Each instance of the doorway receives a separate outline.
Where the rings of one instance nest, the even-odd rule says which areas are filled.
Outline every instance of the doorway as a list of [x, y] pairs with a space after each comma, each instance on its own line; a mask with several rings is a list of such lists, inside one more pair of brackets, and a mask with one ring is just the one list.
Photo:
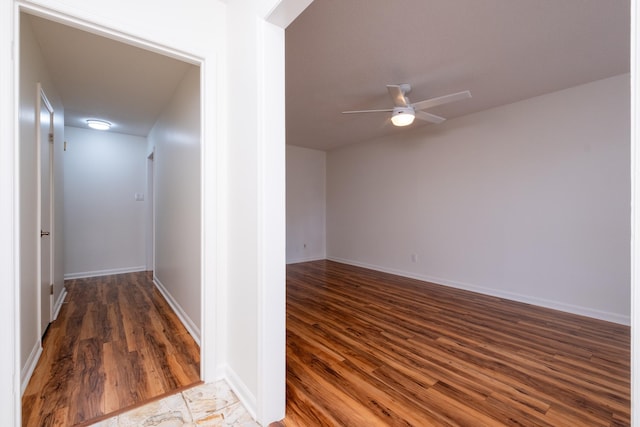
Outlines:
[[[55, 152], [56, 172], [62, 172], [58, 162], [64, 160], [64, 176], [86, 187], [76, 189], [74, 203], [83, 204], [96, 214], [93, 224], [87, 226], [87, 217], [80, 218], [85, 231], [82, 235], [85, 241], [94, 244], [76, 251], [82, 256], [96, 260], [114, 259], [135, 246], [138, 258], [130, 264], [72, 270], [65, 261], [64, 272], [67, 280], [121, 273], [137, 273], [155, 265], [153, 255], [149, 264], [145, 249], [145, 230], [150, 230], [154, 236], [154, 217], [147, 218], [145, 211], [154, 205], [154, 192], [159, 194], [157, 200], [161, 203], [159, 213], [170, 217], [158, 233], [158, 237], [176, 244], [163, 246], [158, 264], [162, 269], [156, 272], [155, 286], [160, 288], [160, 281], [168, 293], [167, 298], [176, 312], [194, 320], [191, 323], [199, 333], [201, 329], [200, 313], [202, 285], [200, 274], [201, 247], [199, 238], [200, 227], [200, 122], [200, 65], [196, 60], [187, 61], [164, 55], [141, 48], [142, 43], [125, 38], [105, 37], [93, 27], [90, 32], [79, 29], [77, 23], [66, 25], [57, 17], [55, 22], [40, 14], [36, 16], [23, 11], [20, 42], [21, 56], [25, 61], [36, 58], [33, 62], [21, 62], [19, 73], [22, 81], [31, 81], [34, 75], [42, 80], [48, 94], [38, 88], [42, 96], [37, 102], [33, 88], [27, 101], [20, 100], [21, 108], [28, 107], [35, 126], [30, 127], [37, 135], [28, 138], [23, 132], [22, 138], [29, 141], [35, 153], [29, 155], [35, 165], [29, 166], [28, 171], [38, 183], [38, 207], [29, 209], [34, 217], [32, 228], [37, 224], [40, 235], [37, 243], [33, 234], [34, 255], [27, 262], [33, 263], [32, 274], [39, 279], [30, 281], [34, 295], [20, 299], [25, 327], [20, 329], [20, 336], [26, 346], [37, 341], [38, 345], [52, 318], [51, 296], [49, 291], [55, 258], [68, 254], [68, 243], [72, 234], [81, 234], [67, 223], [54, 230], [54, 217], [63, 218], [62, 211], [51, 207], [57, 190], [59, 201], [65, 200], [64, 217], [68, 217], [67, 197], [71, 192], [65, 181], [65, 195], [60, 189], [60, 182], [52, 180], [54, 154], [49, 145], [49, 134], [52, 133], [55, 107], [56, 146], [62, 144], [61, 121], [65, 126], [65, 154]], [[53, 45], [47, 44], [66, 31], [72, 32], [77, 41], [84, 33], [92, 40], [99, 39], [102, 45], [109, 44], [116, 53], [120, 46], [127, 51], [120, 60], [118, 69], [124, 70], [141, 57], [162, 57], [179, 64], [172, 74], [178, 78], [164, 84], [170, 87], [168, 98], [154, 99], [153, 104], [162, 104], [164, 108], [151, 114], [156, 124], [138, 134], [126, 133], [122, 121], [113, 118], [114, 132], [100, 132], [80, 127], [87, 124], [72, 121], [80, 115], [96, 114], [95, 110], [79, 111], [70, 99], [84, 91], [66, 92], [68, 88], [51, 58], [72, 50], [62, 39]], [[188, 281], [188, 286], [184, 286], [198, 311], [193, 314], [173, 285], [180, 280], [180, 271], [172, 270], [163, 263], [163, 259], [175, 260], [169, 250], [180, 250], [199, 262], [195, 268], [178, 264], [179, 267], [194, 273], [197, 279]], [[145, 165], [148, 144], [159, 147], [154, 160], [163, 161], [155, 170], [161, 180], [157, 186], [153, 185], [154, 170], [147, 176]], [[181, 241], [182, 236], [177, 233], [185, 222], [194, 227], [198, 240], [194, 243]], [[86, 51], [78, 49], [76, 58], [64, 58], [71, 68], [80, 68], [87, 62]], [[92, 82], [92, 87], [98, 86], [97, 79], [104, 80], [113, 77], [113, 73], [95, 73], [85, 72], [84, 77]], [[189, 221], [174, 220], [179, 208], [199, 215]], [[124, 214], [138, 221], [130, 227], [131, 232], [123, 232], [116, 227], [122, 226]], [[183, 112], [186, 104], [191, 117], [198, 118], [196, 123], [184, 123], [176, 112]], [[53, 240], [64, 231], [65, 248], [54, 253]], [[88, 97], [110, 97], [114, 93], [103, 89], [97, 93], [86, 90]], [[185, 204], [166, 199], [171, 195], [184, 196], [187, 192], [191, 197]], [[35, 354], [26, 364], [22, 359], [20, 367], [35, 366], [40, 354]], [[106, 241], [119, 234], [120, 251], [115, 244], [106, 248]], [[159, 91], [149, 94], [142, 91], [128, 94], [132, 97], [157, 96]], [[193, 137], [188, 140], [170, 135], [171, 129]], [[82, 151], [89, 156], [74, 164], [71, 159]], [[114, 86], [130, 84], [125, 75], [115, 82]], [[127, 100], [120, 97], [120, 110], [126, 110]], [[24, 388], [31, 374], [22, 374]], [[184, 180], [186, 176], [198, 185], [192, 186]], [[163, 76], [163, 70], [158, 70], [155, 76], [147, 76], [149, 80], [158, 75]], [[100, 191], [96, 185], [108, 187], [110, 191]], [[50, 326], [51, 336], [58, 323], [54, 322]], [[34, 55], [23, 55], [22, 49], [26, 49]], [[152, 240], [150, 254], [154, 253], [156, 248]], [[35, 182], [33, 190], [28, 193], [35, 199]], [[83, 169], [70, 169], [82, 163]], [[55, 265], [56, 272], [61, 273], [63, 269]], [[28, 298], [31, 304], [36, 306], [25, 306]], [[116, 151], [111, 144], [119, 144]], [[115, 313], [113, 317], [125, 318]], [[73, 257], [66, 256], [66, 262]], [[18, 238], [25, 239], [24, 233]], [[188, 157], [184, 152], [188, 148]]]

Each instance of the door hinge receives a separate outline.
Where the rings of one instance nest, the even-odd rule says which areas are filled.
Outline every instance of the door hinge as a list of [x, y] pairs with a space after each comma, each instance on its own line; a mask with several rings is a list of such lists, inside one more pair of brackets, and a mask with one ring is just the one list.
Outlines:
[[54, 135], [53, 133], [49, 133], [49, 143], [52, 143], [53, 145], [54, 141]]
[[54, 295], [54, 284], [50, 284], [50, 295]]

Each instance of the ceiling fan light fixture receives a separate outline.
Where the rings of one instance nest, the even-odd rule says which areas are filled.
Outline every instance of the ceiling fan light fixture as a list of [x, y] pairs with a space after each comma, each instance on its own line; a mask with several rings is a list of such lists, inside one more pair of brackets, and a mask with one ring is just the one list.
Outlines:
[[112, 124], [108, 122], [103, 120], [93, 119], [89, 119], [87, 120], [86, 121], [88, 126], [93, 129], [100, 130], [109, 130]]
[[413, 109], [408, 107], [396, 107], [393, 111], [391, 120], [393, 125], [401, 127], [402, 126], [406, 126], [412, 124], [415, 118], [415, 113]]

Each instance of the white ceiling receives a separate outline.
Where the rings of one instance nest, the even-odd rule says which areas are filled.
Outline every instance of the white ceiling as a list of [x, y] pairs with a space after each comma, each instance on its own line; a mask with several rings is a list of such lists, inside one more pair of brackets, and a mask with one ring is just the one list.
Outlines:
[[45, 62], [54, 84], [60, 94], [65, 110], [65, 125], [86, 128], [86, 118], [96, 118], [107, 120], [113, 124], [112, 131], [133, 135], [146, 136], [173, 94], [189, 67], [193, 65], [136, 47], [34, 16], [27, 15], [42, 52]]
[[[316, 0], [286, 29], [287, 143], [317, 149], [327, 149], [391, 134], [401, 135], [407, 129], [391, 126], [388, 113], [353, 115], [341, 115], [344, 110], [389, 108], [392, 104], [385, 88], [387, 84], [410, 83], [413, 88], [410, 97], [412, 102], [469, 89], [474, 97], [428, 111], [452, 118], [615, 75], [629, 72], [630, 4], [627, 0]], [[420, 126], [439, 126], [416, 120], [410, 127], [418, 130]]]
[[[629, 0], [316, 0], [286, 29], [287, 144], [324, 150], [387, 135], [400, 135], [408, 129], [392, 127], [386, 114], [341, 115], [344, 110], [388, 108], [392, 105], [384, 85], [409, 82], [413, 88], [410, 97], [413, 102], [463, 90], [471, 90], [473, 98], [433, 109], [433, 113], [452, 118], [618, 74], [629, 72]], [[63, 100], [66, 125], [84, 127], [86, 118], [102, 118], [114, 123], [113, 131], [146, 136], [191, 64], [34, 16], [28, 16], [54, 83]], [[416, 120], [410, 127], [419, 132], [420, 126], [438, 126]]]

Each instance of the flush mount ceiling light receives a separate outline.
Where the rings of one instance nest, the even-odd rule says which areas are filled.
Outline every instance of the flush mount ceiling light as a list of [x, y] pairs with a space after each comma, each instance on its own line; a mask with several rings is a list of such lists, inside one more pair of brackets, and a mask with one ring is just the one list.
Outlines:
[[100, 130], [106, 130], [110, 129], [111, 125], [112, 124], [103, 120], [91, 119], [87, 120], [86, 121], [88, 126], [93, 129]]
[[413, 108], [409, 107], [395, 107], [393, 110], [391, 121], [395, 126], [405, 126], [409, 125], [414, 122], [415, 116], [415, 112]]

